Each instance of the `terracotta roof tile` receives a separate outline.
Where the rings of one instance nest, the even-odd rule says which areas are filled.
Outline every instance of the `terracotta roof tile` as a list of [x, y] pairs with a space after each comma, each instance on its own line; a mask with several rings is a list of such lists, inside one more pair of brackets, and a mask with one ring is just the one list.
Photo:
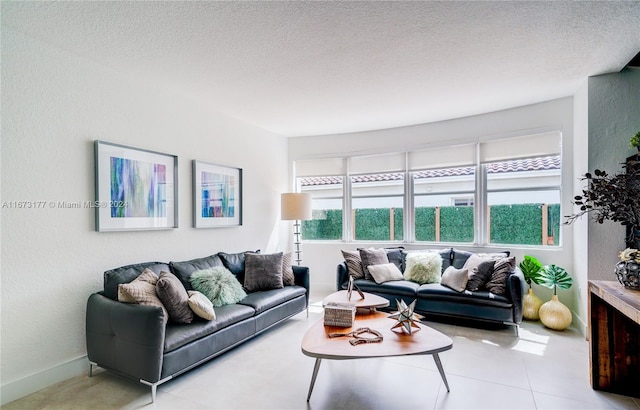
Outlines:
[[[561, 159], [560, 155], [536, 158], [506, 161], [488, 164], [487, 173], [491, 174], [533, 171], [561, 169]], [[475, 171], [475, 167], [460, 167], [456, 168], [449, 168], [420, 171], [414, 172], [414, 179], [473, 175]], [[352, 176], [352, 182], [370, 182], [402, 180], [404, 173], [385, 173], [383, 174], [373, 174]], [[338, 184], [342, 183], [342, 176], [331, 176], [329, 177], [309, 177], [301, 179], [301, 186], [313, 186]]]

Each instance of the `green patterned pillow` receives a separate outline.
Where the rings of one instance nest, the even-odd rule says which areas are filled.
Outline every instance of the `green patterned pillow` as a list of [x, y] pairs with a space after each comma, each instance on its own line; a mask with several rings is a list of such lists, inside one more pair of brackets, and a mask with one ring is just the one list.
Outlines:
[[206, 296], [212, 303], [214, 307], [236, 303], [243, 299], [247, 296], [240, 283], [230, 271], [223, 267], [214, 267], [197, 271], [191, 275], [190, 280], [192, 287]]

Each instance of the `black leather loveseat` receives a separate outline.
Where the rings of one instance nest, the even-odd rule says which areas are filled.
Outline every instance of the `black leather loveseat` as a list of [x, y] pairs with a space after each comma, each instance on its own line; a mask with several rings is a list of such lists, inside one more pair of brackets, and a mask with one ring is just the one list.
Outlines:
[[[439, 283], [420, 284], [407, 280], [395, 280], [377, 284], [374, 280], [364, 279], [357, 279], [353, 282], [362, 291], [378, 295], [389, 300], [390, 304], [389, 309], [396, 309], [396, 299], [400, 299], [408, 304], [416, 300], [415, 311], [423, 315], [427, 318], [454, 318], [468, 320], [497, 323], [515, 326], [517, 335], [519, 325], [522, 320], [522, 298], [525, 288], [524, 276], [516, 265], [514, 272], [508, 276], [506, 284], [506, 291], [504, 295], [495, 295], [485, 290], [458, 292]], [[453, 248], [437, 249], [442, 258], [442, 273], [451, 265], [459, 270], [473, 253]], [[346, 262], [342, 262], [337, 267], [337, 290], [347, 289], [349, 274]]]
[[179, 278], [187, 290], [192, 289], [189, 278], [194, 271], [224, 265], [241, 281], [244, 267], [244, 254], [219, 254], [184, 262], [152, 262], [126, 266], [104, 272], [104, 290], [93, 294], [88, 298], [86, 318], [86, 340], [90, 376], [94, 365], [134, 379], [151, 387], [152, 401], [155, 400], [157, 386], [188, 370], [213, 358], [284, 320], [305, 310], [308, 306], [309, 284], [309, 271], [308, 267], [292, 266], [296, 284], [278, 289], [272, 289], [250, 293], [238, 303], [215, 307], [215, 320], [194, 319], [190, 324], [179, 324], [167, 321], [161, 307], [122, 303], [118, 302], [118, 285], [130, 282], [148, 268], [158, 274], [163, 271], [172, 273]]

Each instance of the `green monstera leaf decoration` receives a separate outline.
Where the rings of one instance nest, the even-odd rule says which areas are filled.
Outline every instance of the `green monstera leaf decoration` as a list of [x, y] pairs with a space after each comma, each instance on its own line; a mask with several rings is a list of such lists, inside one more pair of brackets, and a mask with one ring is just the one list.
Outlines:
[[553, 264], [551, 265], [544, 266], [540, 272], [540, 280], [539, 284], [546, 287], [554, 289], [554, 295], [558, 294], [557, 293], [557, 288], [565, 289], [569, 289], [572, 285], [572, 279], [568, 272], [563, 268]]
[[526, 283], [531, 287], [532, 282], [536, 284], [540, 284], [540, 273], [543, 268], [542, 264], [534, 257], [529, 255], [525, 255], [519, 266], [524, 276]]

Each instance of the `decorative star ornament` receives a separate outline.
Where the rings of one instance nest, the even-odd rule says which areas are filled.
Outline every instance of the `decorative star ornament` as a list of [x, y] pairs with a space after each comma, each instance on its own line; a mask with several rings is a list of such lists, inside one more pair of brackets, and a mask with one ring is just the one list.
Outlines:
[[410, 335], [411, 335], [414, 328], [420, 331], [420, 327], [415, 323], [421, 320], [424, 317], [414, 312], [416, 301], [415, 299], [411, 304], [407, 306], [403, 300], [396, 300], [396, 303], [398, 311], [395, 312], [388, 316], [391, 319], [396, 319], [397, 321], [395, 325], [390, 329], [392, 330], [399, 327], [405, 332]]

